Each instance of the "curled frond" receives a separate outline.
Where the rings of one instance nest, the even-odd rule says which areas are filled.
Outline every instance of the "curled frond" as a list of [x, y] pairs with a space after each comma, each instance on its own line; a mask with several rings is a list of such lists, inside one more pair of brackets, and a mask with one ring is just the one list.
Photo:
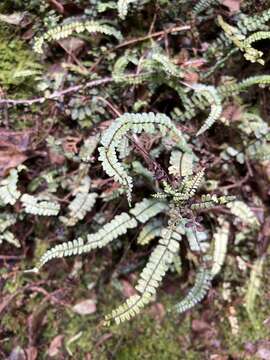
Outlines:
[[21, 200], [23, 206], [25, 211], [26, 212], [30, 214], [46, 216], [57, 216], [60, 210], [60, 206], [57, 202], [48, 201], [42, 198], [33, 196], [28, 194], [23, 194], [20, 200]]
[[136, 133], [141, 133], [144, 131], [150, 133], [154, 133], [156, 129], [165, 135], [169, 135], [183, 151], [191, 152], [190, 148], [188, 147], [182, 134], [167, 116], [163, 114], [146, 113], [136, 114], [126, 113], [115, 120], [109, 128], [104, 133], [101, 139], [102, 147], [99, 148], [100, 154], [99, 158], [102, 162], [103, 169], [109, 176], [113, 176], [115, 180], [124, 186], [127, 192], [129, 203], [131, 200], [131, 194], [133, 185], [132, 178], [128, 175], [126, 171], [118, 160], [116, 153], [116, 149], [123, 138], [129, 131]]
[[185, 312], [187, 310], [193, 307], [198, 303], [203, 300], [208, 291], [211, 286], [211, 282], [212, 276], [210, 272], [210, 271], [203, 267], [203, 268], [199, 269], [199, 270], [196, 276], [195, 283], [194, 287], [190, 290], [184, 299], [174, 306], [173, 310], [174, 310], [179, 313]]
[[35, 42], [33, 48], [35, 52], [42, 54], [43, 52], [43, 44], [54, 41], [58, 41], [68, 37], [74, 34], [78, 34], [83, 32], [94, 33], [101, 33], [107, 35], [113, 35], [116, 39], [121, 40], [122, 36], [120, 32], [112, 27], [108, 25], [95, 21], [79, 19], [65, 24], [59, 25], [51, 29], [46, 32], [41, 36], [35, 38]]

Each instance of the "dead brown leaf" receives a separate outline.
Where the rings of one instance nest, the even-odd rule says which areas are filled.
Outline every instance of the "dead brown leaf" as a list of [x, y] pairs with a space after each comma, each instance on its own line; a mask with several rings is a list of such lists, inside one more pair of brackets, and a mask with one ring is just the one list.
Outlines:
[[127, 298], [132, 296], [136, 294], [136, 292], [133, 286], [126, 280], [122, 280], [121, 283], [122, 283], [123, 291], [122, 291], [124, 296]]
[[87, 299], [78, 303], [72, 307], [73, 311], [81, 315], [87, 315], [92, 314], [96, 312], [96, 301], [93, 299]]
[[224, 5], [229, 8], [230, 12], [238, 12], [240, 11], [241, 1], [242, 0], [223, 0], [222, 3]]
[[63, 340], [64, 336], [62, 335], [57, 335], [51, 342], [49, 346], [48, 353], [48, 354], [50, 357], [54, 357], [58, 355], [59, 355], [59, 353], [63, 343]]
[[25, 153], [31, 146], [31, 137], [32, 131], [16, 132], [4, 129], [0, 129], [0, 177], [5, 176], [10, 169], [14, 168], [25, 161], [29, 157]]

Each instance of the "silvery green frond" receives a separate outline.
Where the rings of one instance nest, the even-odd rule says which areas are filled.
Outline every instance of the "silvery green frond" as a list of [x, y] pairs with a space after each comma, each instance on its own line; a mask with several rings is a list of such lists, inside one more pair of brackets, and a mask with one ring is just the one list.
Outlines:
[[18, 170], [16, 169], [12, 169], [9, 175], [1, 181], [0, 186], [0, 197], [3, 203], [5, 204], [9, 204], [14, 205], [21, 195], [21, 192], [17, 189], [18, 175]]
[[30, 214], [36, 215], [49, 216], [57, 216], [60, 210], [60, 206], [58, 203], [51, 201], [46, 200], [41, 197], [37, 197], [27, 194], [23, 194], [20, 200], [21, 200], [23, 206], [25, 211], [26, 212]]

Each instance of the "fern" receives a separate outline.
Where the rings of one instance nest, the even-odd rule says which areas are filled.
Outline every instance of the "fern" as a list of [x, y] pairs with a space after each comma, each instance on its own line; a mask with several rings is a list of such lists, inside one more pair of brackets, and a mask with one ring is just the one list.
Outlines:
[[249, 280], [248, 287], [245, 298], [245, 306], [249, 317], [253, 324], [256, 326], [257, 320], [257, 315], [255, 311], [255, 305], [256, 299], [260, 292], [260, 288], [262, 284], [261, 282], [261, 278], [263, 273], [263, 268], [265, 261], [265, 256], [262, 256], [256, 260], [252, 267]]
[[199, 269], [199, 270], [196, 276], [195, 283], [194, 287], [190, 290], [184, 299], [174, 306], [173, 310], [177, 312], [177, 313], [181, 313], [193, 307], [198, 303], [202, 301], [211, 286], [211, 282], [212, 276], [209, 270], [208, 270], [203, 267], [203, 268]]
[[196, 5], [195, 5], [193, 10], [194, 14], [198, 15], [199, 14], [204, 11], [210, 8], [215, 5], [218, 5], [219, 3], [219, 1], [217, 0], [199, 0]]
[[43, 266], [53, 258], [61, 258], [73, 255], [79, 255], [83, 253], [87, 253], [94, 249], [101, 248], [105, 246], [120, 236], [125, 234], [128, 230], [137, 227], [137, 221], [144, 223], [159, 213], [166, 209], [166, 204], [150, 199], [145, 199], [136, 204], [134, 208], [130, 210], [131, 216], [124, 212], [114, 217], [110, 222], [106, 224], [96, 233], [87, 235], [87, 242], [80, 238], [60, 244], [45, 252], [34, 269], [27, 271], [32, 272], [38, 272], [42, 266]]
[[205, 97], [208, 102], [211, 106], [211, 111], [208, 117], [201, 128], [199, 130], [196, 135], [197, 136], [201, 135], [203, 133], [211, 127], [214, 123], [220, 116], [222, 112], [222, 107], [221, 103], [222, 101], [215, 87], [211, 86], [200, 85], [196, 85], [195, 90]]
[[13, 168], [10, 172], [9, 176], [1, 181], [0, 186], [0, 198], [4, 204], [9, 204], [14, 205], [21, 195], [21, 192], [17, 189], [18, 175], [18, 170]]
[[78, 34], [83, 32], [94, 33], [102, 33], [102, 34], [114, 36], [116, 39], [121, 40], [122, 36], [120, 32], [110, 26], [96, 21], [92, 21], [80, 19], [68, 23], [56, 26], [56, 27], [49, 30], [43, 35], [35, 38], [35, 42], [33, 48], [35, 52], [42, 54], [43, 52], [43, 45], [47, 42], [58, 41], [68, 37], [75, 33]]
[[162, 226], [160, 221], [155, 220], [151, 222], [150, 222], [143, 227], [138, 236], [137, 243], [142, 246], [147, 245], [154, 239], [157, 237], [159, 237], [161, 233]]
[[14, 246], [18, 248], [21, 247], [19, 240], [15, 237], [13, 233], [9, 231], [6, 231], [2, 234], [0, 234], [0, 244], [4, 241], [5, 241]]
[[99, 160], [101, 160], [104, 171], [110, 176], [113, 176], [116, 182], [118, 182], [124, 186], [126, 190], [129, 203], [131, 202], [131, 196], [133, 184], [132, 178], [127, 173], [122, 164], [117, 160], [116, 149], [122, 139], [130, 130], [135, 133], [147, 132], [151, 133], [155, 132], [155, 127], [165, 135], [170, 135], [177, 142], [176, 144], [184, 151], [191, 152], [180, 130], [178, 130], [169, 118], [163, 114], [146, 113], [138, 114], [132, 114], [126, 113], [115, 120], [112, 124], [104, 133], [101, 139], [102, 147], [99, 148], [100, 155]]
[[135, 2], [138, 0], [118, 0], [117, 4], [119, 17], [122, 19], [126, 19], [124, 18], [126, 17], [128, 12], [128, 8], [130, 4]]
[[241, 219], [243, 222], [244, 223], [251, 226], [251, 227], [256, 228], [260, 225], [259, 224], [258, 220], [255, 215], [251, 210], [248, 205], [247, 205], [242, 201], [233, 201], [235, 202], [228, 203], [226, 206], [229, 208], [233, 215], [234, 215]]
[[181, 238], [178, 233], [176, 233], [171, 229], [164, 229], [162, 232], [162, 237], [157, 246], [151, 255], [147, 264], [141, 274], [138, 283], [135, 288], [140, 294], [132, 297], [117, 309], [112, 312], [112, 314], [105, 317], [106, 324], [109, 325], [113, 320], [118, 324], [127, 320], [128, 320], [138, 314], [143, 307], [150, 301], [152, 296], [155, 294], [157, 289], [174, 258], [174, 254], [178, 253], [179, 247], [179, 242]]
[[202, 195], [200, 202], [191, 204], [191, 209], [194, 210], [198, 210], [211, 208], [216, 206], [228, 204], [236, 199], [234, 196], [222, 196], [218, 197], [218, 196], [214, 194], [215, 195], [205, 194], [207, 195]]
[[70, 216], [77, 219], [82, 220], [85, 216], [87, 212], [91, 211], [95, 203], [97, 196], [97, 194], [93, 193], [89, 193], [77, 192], [76, 196], [72, 202], [70, 203], [68, 207], [70, 211]]
[[142, 223], [146, 223], [149, 219], [164, 211], [168, 208], [166, 203], [161, 202], [153, 199], [144, 199], [144, 200], [136, 204], [134, 208], [130, 210], [130, 212], [138, 221]]
[[25, 211], [26, 212], [30, 214], [46, 216], [57, 216], [60, 210], [60, 206], [57, 202], [48, 201], [40, 197], [35, 197], [31, 195], [27, 194], [23, 194], [20, 200], [21, 200], [23, 206]]
[[192, 154], [186, 153], [184, 153], [178, 150], [175, 150], [171, 152], [170, 161], [169, 173], [175, 176], [182, 177], [190, 175], [192, 175], [193, 171], [193, 162], [194, 158]]
[[219, 221], [220, 226], [215, 233], [213, 237], [214, 241], [213, 266], [212, 264], [211, 274], [213, 277], [217, 275], [219, 273], [222, 266], [224, 262], [227, 251], [227, 247], [229, 236], [229, 223], [223, 219], [220, 219], [220, 223]]

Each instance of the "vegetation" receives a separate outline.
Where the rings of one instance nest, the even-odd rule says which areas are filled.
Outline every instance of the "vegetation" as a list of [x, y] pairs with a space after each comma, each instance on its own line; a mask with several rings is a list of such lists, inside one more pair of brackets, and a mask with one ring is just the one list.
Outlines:
[[13, 358], [144, 359], [155, 357], [162, 359], [267, 359], [270, 353], [269, 306], [269, 183], [270, 179], [269, 74], [270, 8], [266, 1], [239, 0], [199, 1], [100, 1], [93, 0], [61, 1], [13, 1], [5, 0], [0, 6], [0, 177], [0, 199], [1, 289], [0, 310], [2, 321], [0, 332], [0, 353], [3, 358]]

